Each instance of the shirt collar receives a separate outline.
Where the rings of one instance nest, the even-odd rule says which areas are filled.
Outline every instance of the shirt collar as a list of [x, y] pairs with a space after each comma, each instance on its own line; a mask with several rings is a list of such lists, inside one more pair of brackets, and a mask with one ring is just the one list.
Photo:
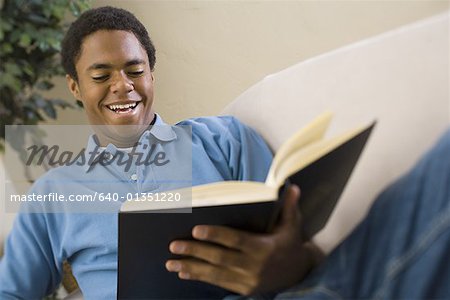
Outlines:
[[[165, 142], [169, 142], [176, 139], [177, 136], [171, 125], [167, 125], [159, 115], [155, 113], [155, 117], [156, 119], [153, 125], [148, 128], [140, 137], [139, 142], [141, 145], [144, 143], [148, 144], [148, 136], [150, 135], [154, 136], [157, 140]], [[104, 148], [100, 148], [97, 141], [95, 134], [93, 134], [89, 137], [85, 153], [86, 157], [86, 162], [84, 168], [85, 171], [89, 170], [91, 164], [96, 163], [100, 155], [104, 152], [108, 152], [113, 155], [120, 150], [111, 143]]]
[[[150, 127], [150, 129], [143, 134], [143, 135], [148, 132], [158, 139], [158, 140], [167, 142], [176, 139], [177, 136], [175, 132], [172, 127], [166, 124], [159, 115], [155, 113], [156, 119], [154, 125]], [[141, 137], [140, 141], [141, 139], [142, 141], [142, 135]]]

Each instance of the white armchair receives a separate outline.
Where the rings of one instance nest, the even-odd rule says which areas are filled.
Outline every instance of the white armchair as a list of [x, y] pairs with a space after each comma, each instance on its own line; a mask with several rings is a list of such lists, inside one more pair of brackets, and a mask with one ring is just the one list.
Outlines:
[[433, 143], [449, 124], [450, 116], [449, 85], [449, 12], [435, 16], [313, 58], [266, 77], [234, 100], [222, 113], [234, 115], [260, 132], [274, 150], [298, 128], [304, 125], [326, 109], [336, 112], [331, 127], [331, 133], [377, 118], [378, 124], [347, 186], [335, 211], [325, 229], [316, 236], [315, 240], [325, 251], [329, 251], [359, 222], [378, 193], [390, 182], [411, 167], [424, 151]]

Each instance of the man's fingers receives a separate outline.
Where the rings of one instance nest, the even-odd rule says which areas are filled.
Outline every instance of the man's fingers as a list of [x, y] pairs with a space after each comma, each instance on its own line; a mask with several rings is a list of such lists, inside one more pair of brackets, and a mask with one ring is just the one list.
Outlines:
[[[223, 226], [205, 225], [198, 225], [193, 228], [192, 234], [195, 239], [211, 242], [230, 248], [243, 251], [244, 252], [256, 251], [261, 248], [264, 248], [266, 239], [262, 238], [266, 235], [250, 234], [247, 232]], [[298, 208], [298, 199], [300, 196], [300, 189], [295, 185], [290, 185], [288, 189], [282, 210], [281, 222], [280, 223], [275, 230], [281, 231], [286, 230], [285, 227], [295, 227], [297, 230], [300, 226], [301, 218]]]
[[[305, 260], [301, 235], [301, 217], [297, 205], [300, 192], [298, 186], [290, 186], [286, 194], [285, 202], [283, 206], [281, 220], [274, 232], [267, 234], [257, 234], [234, 229], [222, 226], [198, 225], [193, 228], [192, 235], [197, 240], [191, 241], [176, 240], [169, 245], [170, 251], [175, 254], [187, 256], [183, 259], [175, 259], [167, 261], [166, 268], [172, 272], [177, 272], [182, 279], [197, 280], [213, 284], [244, 295], [248, 295], [256, 291], [262, 291], [284, 287], [284, 280], [294, 283], [304, 275], [303, 266], [297, 262]], [[279, 276], [283, 273], [283, 279]], [[292, 269], [293, 264], [296, 268]]]
[[166, 262], [166, 269], [171, 272], [177, 272], [179, 277], [179, 278], [187, 280], [197, 280], [212, 284], [241, 294], [250, 294], [253, 288], [252, 281], [243, 274], [235, 271], [194, 259], [183, 259], [179, 260], [170, 260]]
[[183, 255], [193, 257], [210, 263], [219, 266], [236, 270], [238, 272], [244, 273], [252, 267], [253, 262], [249, 259], [243, 259], [242, 253], [236, 250], [202, 242], [192, 241], [182, 241], [181, 240], [172, 242], [169, 246], [170, 251], [175, 254]]
[[250, 234], [247, 232], [223, 226], [207, 225], [198, 225], [193, 228], [192, 233], [193, 237], [200, 240], [211, 242], [233, 249], [240, 250], [244, 252], [253, 251], [259, 246], [258, 239], [254, 234]]

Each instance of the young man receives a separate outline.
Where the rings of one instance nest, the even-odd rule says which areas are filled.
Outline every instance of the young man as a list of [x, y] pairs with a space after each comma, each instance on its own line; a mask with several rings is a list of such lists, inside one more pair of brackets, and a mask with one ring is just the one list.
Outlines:
[[[385, 191], [376, 202], [366, 219], [342, 245], [338, 247], [322, 265], [301, 281], [321, 257], [312, 244], [304, 243], [300, 235], [301, 217], [295, 208], [299, 195], [299, 188], [291, 187], [283, 212], [281, 221], [274, 233], [261, 235], [220, 227], [199, 225], [193, 228], [194, 241], [173, 241], [168, 248], [174, 253], [189, 255], [191, 259], [167, 261], [166, 267], [184, 280], [199, 280], [215, 284], [244, 295], [276, 292], [294, 286], [291, 290], [278, 295], [283, 298], [446, 298], [450, 296], [448, 285], [450, 278], [449, 253], [450, 245], [450, 131], [437, 146], [408, 174]], [[178, 154], [171, 145], [177, 144], [176, 132], [147, 129], [149, 124], [161, 124], [162, 120], [152, 111], [154, 50], [142, 25], [129, 12], [112, 8], [100, 8], [85, 13], [71, 27], [64, 42], [63, 59], [68, 76], [69, 88], [77, 99], [83, 102], [91, 125], [135, 125], [133, 144], [137, 140], [143, 144], [151, 137], [164, 142], [166, 154], [176, 158]], [[115, 297], [117, 262], [117, 219], [115, 213], [93, 214], [20, 214], [7, 243], [5, 256], [0, 263], [0, 298], [38, 298], [50, 292], [59, 283], [62, 259], [69, 260], [84, 296], [89, 299], [110, 299]], [[266, 146], [255, 133], [232, 118], [204, 118], [182, 122], [192, 126], [192, 184], [231, 179], [246, 179], [263, 180], [271, 158]], [[87, 193], [100, 188], [94, 182], [110, 183], [100, 187], [114, 193], [122, 194], [132, 191], [164, 190], [167, 186], [156, 185], [153, 170], [136, 168], [127, 172], [113, 166], [96, 165], [91, 168], [59, 168], [48, 173], [34, 185], [32, 192], [44, 194], [50, 191]], [[91, 138], [88, 147], [101, 146], [113, 155], [129, 146], [131, 140], [118, 140], [111, 136], [99, 134], [97, 139]], [[51, 184], [58, 178], [67, 184]], [[223, 246], [213, 246], [203, 241], [211, 241]], [[157, 170], [159, 175], [168, 171], [162, 168]]]
[[[231, 117], [201, 118], [180, 122], [192, 129], [192, 140], [186, 145], [183, 131], [163, 125], [163, 120], [153, 111], [153, 94], [155, 50], [144, 26], [130, 13], [122, 9], [103, 7], [86, 12], [72, 24], [63, 42], [62, 61], [66, 71], [69, 89], [77, 100], [82, 102], [90, 124], [94, 126], [96, 134], [89, 139], [85, 152], [96, 155], [82, 163], [53, 169], [38, 180], [31, 189], [30, 194], [45, 195], [56, 193], [67, 197], [109, 193], [123, 200], [136, 193], [159, 192], [187, 185], [194, 185], [225, 180], [265, 180], [271, 160], [271, 153], [262, 139], [253, 131]], [[117, 213], [120, 206], [119, 200], [106, 206], [101, 203], [25, 204], [23, 210], [32, 210], [33, 213], [20, 213], [6, 242], [5, 253], [0, 263], [0, 298], [40, 298], [52, 292], [61, 281], [62, 261], [68, 260], [82, 292], [87, 299], [114, 299], [116, 294], [117, 256]], [[211, 270], [216, 265], [187, 260], [182, 265], [177, 261], [167, 261], [167, 269], [176, 272], [181, 265], [180, 278], [191, 275], [240, 293], [262, 292], [289, 286], [297, 282], [313, 262], [309, 244], [303, 245], [299, 236], [299, 215], [294, 208], [299, 192], [293, 187], [286, 206], [287, 211], [279, 231], [272, 235], [261, 236], [238, 232], [227, 228], [197, 226], [192, 232], [199, 241], [188, 245], [182, 241], [175, 242], [169, 247], [174, 253], [193, 250], [216, 263], [215, 258], [227, 264], [231, 263], [229, 267]], [[157, 144], [171, 163], [161, 166], [132, 164], [129, 168], [116, 164], [114, 158], [130, 151], [130, 147], [136, 146], [137, 152], [146, 153], [152, 144]], [[239, 252], [224, 252], [222, 247], [212, 247], [200, 240], [210, 238], [231, 247], [239, 247]], [[187, 159], [182, 157], [188, 146], [193, 150], [188, 162], [189, 168], [179, 169]], [[285, 271], [293, 263], [307, 267]], [[282, 270], [285, 275], [282, 281], [278, 275]], [[106, 159], [114, 163], [101, 163]]]

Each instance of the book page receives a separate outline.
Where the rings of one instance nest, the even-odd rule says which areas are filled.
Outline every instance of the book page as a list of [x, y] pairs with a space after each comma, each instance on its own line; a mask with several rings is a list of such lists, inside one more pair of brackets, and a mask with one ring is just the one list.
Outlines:
[[168, 209], [175, 209], [188, 208], [185, 203], [192, 203], [192, 207], [199, 207], [227, 205], [271, 201], [276, 200], [278, 191], [260, 182], [240, 181], [225, 181], [219, 182], [163, 192], [152, 195], [154, 198], [158, 198], [158, 194], [165, 194], [169, 193], [179, 195], [182, 197], [192, 199], [192, 201], [183, 201], [163, 202], [145, 201], [145, 199], [136, 199], [136, 201], [126, 201], [121, 207], [121, 212], [146, 211]]
[[333, 115], [331, 112], [324, 112], [307, 125], [299, 130], [285, 142], [284, 142], [275, 155], [266, 180], [266, 185], [277, 187], [281, 184], [275, 180], [275, 174], [278, 173], [279, 166], [285, 163], [283, 162], [300, 149], [320, 140], [324, 137], [325, 133], [329, 126]]
[[270, 187], [261, 182], [243, 181], [225, 181], [206, 185], [197, 186], [192, 188], [192, 207], [225, 205], [234, 204], [260, 202], [276, 200], [277, 198], [277, 190]]

